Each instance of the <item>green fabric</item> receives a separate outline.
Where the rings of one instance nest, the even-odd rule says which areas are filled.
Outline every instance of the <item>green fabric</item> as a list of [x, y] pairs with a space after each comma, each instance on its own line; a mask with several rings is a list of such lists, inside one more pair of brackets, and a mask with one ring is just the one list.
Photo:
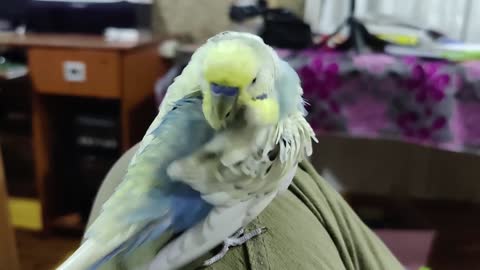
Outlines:
[[[303, 162], [299, 167], [293, 183], [285, 193], [278, 196], [255, 221], [247, 227], [247, 231], [260, 227], [266, 227], [268, 231], [254, 239], [250, 240], [243, 246], [232, 248], [223, 259], [211, 266], [202, 269], [223, 270], [291, 270], [295, 269], [310, 270], [391, 270], [404, 269], [379, 239], [363, 223], [338, 193], [334, 190], [317, 173], [309, 162]], [[97, 217], [103, 203], [111, 194], [122, 179], [131, 158], [138, 145], [123, 155], [111, 169], [98, 193], [91, 214], [89, 224]], [[211, 257], [214, 253], [205, 256], [185, 269], [197, 269], [200, 262]]]
[[304, 162], [300, 166], [293, 183], [287, 192], [276, 198], [273, 202], [246, 230], [258, 227], [268, 227], [268, 232], [248, 242], [243, 246], [231, 249], [223, 259], [211, 266], [203, 269], [221, 270], [234, 269], [269, 270], [287, 269], [318, 270], [322, 269], [349, 270], [389, 270], [404, 269], [386, 247], [358, 217], [338, 193], [329, 186], [317, 173], [310, 163]]

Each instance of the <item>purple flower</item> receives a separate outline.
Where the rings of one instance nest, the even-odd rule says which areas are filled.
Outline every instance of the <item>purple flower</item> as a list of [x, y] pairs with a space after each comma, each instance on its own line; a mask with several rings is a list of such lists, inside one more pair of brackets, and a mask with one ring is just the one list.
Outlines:
[[302, 86], [306, 97], [310, 97], [314, 95], [318, 83], [316, 79], [316, 76], [312, 69], [308, 66], [304, 66], [298, 71], [299, 75], [302, 80]]
[[445, 97], [445, 92], [446, 88], [450, 85], [451, 81], [450, 75], [440, 73], [441, 63], [429, 63], [424, 65], [416, 64], [412, 67], [411, 76], [406, 82], [406, 90], [415, 92], [415, 99], [418, 103], [423, 104], [427, 103], [429, 101], [438, 102], [442, 101]]
[[402, 60], [406, 65], [410, 66], [414, 65], [418, 62], [418, 58], [413, 56], [407, 56], [402, 59]]
[[416, 112], [410, 111], [412, 112], [408, 112], [401, 114], [398, 116], [396, 121], [398, 126], [399, 126], [402, 128], [407, 128], [411, 126], [411, 125], [419, 120], [419, 116]]
[[439, 75], [433, 76], [430, 86], [428, 89], [429, 90], [428, 92], [431, 98], [437, 102], [442, 100], [445, 96], [444, 92], [450, 83], [451, 79], [449, 75], [447, 74], [441, 74]]
[[317, 74], [321, 73], [323, 70], [323, 59], [320, 57], [315, 57], [311, 62], [310, 66], [315, 72]]
[[334, 91], [338, 89], [340, 85], [339, 68], [338, 64], [336, 63], [331, 63], [325, 68], [324, 72], [326, 87], [329, 91]]
[[439, 117], [438, 117], [433, 121], [432, 128], [433, 130], [437, 130], [442, 129], [446, 126], [447, 122], [447, 119], [445, 117], [441, 116]]
[[335, 101], [331, 100], [330, 102], [329, 100], [329, 105], [330, 109], [333, 113], [338, 114], [340, 113], [340, 105]]
[[311, 55], [312, 59], [308, 65], [302, 67], [297, 71], [301, 79], [305, 97], [312, 107], [308, 108], [309, 113], [308, 120], [314, 129], [329, 130], [337, 129], [342, 126], [341, 121], [341, 117], [337, 117], [341, 114], [341, 106], [336, 100], [335, 92], [339, 89], [341, 82], [339, 72], [339, 65], [334, 62], [336, 59], [333, 54], [325, 53]]
[[301, 79], [304, 91], [306, 98], [315, 98], [326, 99], [330, 98], [332, 92], [338, 89], [340, 85], [339, 68], [338, 63], [325, 63], [325, 62], [321, 55], [320, 55], [313, 58], [310, 64], [299, 69], [298, 73]]
[[424, 69], [426, 72], [427, 77], [433, 76], [434, 74], [438, 73], [439, 70], [443, 64], [440, 62], [424, 62], [423, 65]]
[[423, 140], [428, 139], [431, 137], [431, 131], [427, 128], [420, 128], [418, 132], [418, 138]]
[[442, 75], [434, 76], [432, 79], [432, 83], [436, 90], [437, 89], [443, 89], [449, 85], [450, 81], [450, 76], [446, 74], [440, 74]]
[[398, 116], [396, 121], [397, 125], [403, 129], [409, 128], [408, 127], [408, 120], [403, 116]]
[[423, 90], [421, 90], [421, 91], [417, 93], [416, 97], [416, 101], [419, 103], [426, 103], [427, 99], [427, 91]]
[[406, 90], [411, 91], [415, 90], [416, 89], [421, 86], [426, 77], [425, 72], [421, 65], [415, 65], [412, 69], [411, 75], [410, 76], [406, 83]]

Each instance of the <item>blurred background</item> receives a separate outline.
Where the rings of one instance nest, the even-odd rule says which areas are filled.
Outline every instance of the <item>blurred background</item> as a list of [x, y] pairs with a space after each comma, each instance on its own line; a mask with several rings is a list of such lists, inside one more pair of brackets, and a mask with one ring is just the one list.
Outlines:
[[109, 169], [122, 153], [141, 140], [168, 86], [183, 69], [196, 48], [216, 33], [227, 30], [243, 31], [258, 34], [296, 69], [302, 81], [309, 112], [308, 119], [320, 138], [311, 160], [318, 170], [350, 204], [357, 213], [386, 243], [407, 269], [480, 269], [480, 85], [480, 30], [475, 22], [480, 13], [480, 2], [471, 0], [403, 0], [271, 0], [267, 1], [247, 0], [0, 0], [0, 269], [51, 269], [75, 249], [80, 241], [96, 192]]

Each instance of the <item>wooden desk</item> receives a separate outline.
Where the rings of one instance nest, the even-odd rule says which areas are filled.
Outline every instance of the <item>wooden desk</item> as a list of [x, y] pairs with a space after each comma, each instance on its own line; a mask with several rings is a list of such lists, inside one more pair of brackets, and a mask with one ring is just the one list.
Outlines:
[[13, 33], [5, 32], [4, 33], [0, 32], [0, 46], [29, 47], [69, 48], [87, 49], [102, 50], [129, 50], [154, 44], [157, 41], [147, 36], [143, 36], [137, 41], [112, 42], [105, 40], [102, 36], [92, 35], [64, 34], [31, 34], [21, 35]]
[[[66, 196], [62, 189], [69, 185], [69, 179], [62, 179], [58, 172], [60, 162], [69, 158], [63, 147], [60, 133], [68, 121], [64, 116], [85, 103], [96, 109], [115, 112], [118, 116], [120, 127], [121, 150], [124, 151], [140, 140], [154, 116], [153, 92], [155, 80], [166, 70], [167, 66], [157, 54], [157, 40], [146, 37], [134, 42], [109, 42], [100, 36], [40, 34], [17, 35], [13, 34], [0, 34], [0, 46], [21, 47], [26, 48], [28, 59], [28, 66], [34, 89], [33, 100], [33, 144], [37, 190], [42, 211], [42, 221], [44, 229], [48, 231], [56, 226], [58, 219], [69, 212], [68, 206], [62, 205]], [[69, 70], [72, 77], [65, 75]]]

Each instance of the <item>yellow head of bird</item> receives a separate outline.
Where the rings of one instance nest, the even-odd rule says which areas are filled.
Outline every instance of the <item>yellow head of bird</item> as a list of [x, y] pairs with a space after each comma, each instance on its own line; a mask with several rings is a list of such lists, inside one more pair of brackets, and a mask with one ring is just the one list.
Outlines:
[[207, 54], [203, 63], [203, 74], [206, 84], [203, 88], [204, 97], [203, 108], [204, 114], [208, 122], [213, 128], [218, 129], [225, 125], [227, 119], [241, 102], [248, 99], [248, 94], [246, 88], [256, 81], [255, 79], [260, 68], [258, 57], [254, 49], [248, 45], [238, 40], [225, 40], [214, 44]]

